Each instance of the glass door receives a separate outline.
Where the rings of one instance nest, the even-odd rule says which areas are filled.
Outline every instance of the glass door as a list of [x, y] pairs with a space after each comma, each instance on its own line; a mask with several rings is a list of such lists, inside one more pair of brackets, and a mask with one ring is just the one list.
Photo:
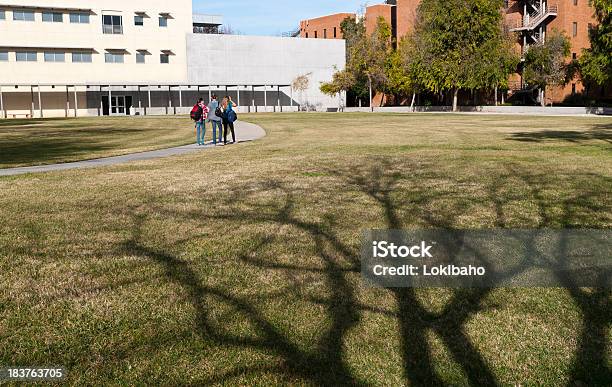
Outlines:
[[125, 96], [113, 96], [111, 99], [111, 115], [126, 115], [126, 103]]

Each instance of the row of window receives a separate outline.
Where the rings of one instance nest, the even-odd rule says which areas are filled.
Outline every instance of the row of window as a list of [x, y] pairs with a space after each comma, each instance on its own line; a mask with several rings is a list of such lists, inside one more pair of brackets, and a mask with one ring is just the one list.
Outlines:
[[[102, 15], [102, 19], [103, 33], [108, 34], [123, 34], [123, 20], [122, 16], [116, 15]], [[13, 20], [18, 21], [35, 21], [35, 12], [32, 10], [13, 10]], [[64, 14], [60, 12], [42, 11], [42, 22], [63, 23], [64, 19]], [[90, 24], [90, 14], [82, 12], [70, 12], [69, 17], [70, 23], [79, 24]], [[134, 26], [144, 26], [145, 22], [145, 15], [139, 14], [134, 16]], [[162, 13], [158, 20], [159, 27], [167, 27], [169, 17]], [[0, 8], [0, 20], [6, 20], [6, 11]]]
[[[34, 62], [38, 61], [38, 53], [34, 51], [18, 51], [14, 53], [16, 62]], [[93, 61], [92, 53], [88, 52], [71, 52], [72, 59], [72, 63], [92, 63]], [[52, 52], [44, 52], [43, 57], [45, 62], [66, 62], [66, 53], [54, 51]], [[125, 63], [125, 53], [114, 53], [108, 52], [104, 55], [106, 63]], [[137, 64], [142, 64], [146, 63], [146, 59], [147, 53], [140, 51], [135, 54]], [[160, 64], [169, 64], [170, 60], [170, 55], [165, 53], [160, 53]], [[0, 51], [0, 62], [5, 62], [9, 60], [9, 52], [5, 51]]]

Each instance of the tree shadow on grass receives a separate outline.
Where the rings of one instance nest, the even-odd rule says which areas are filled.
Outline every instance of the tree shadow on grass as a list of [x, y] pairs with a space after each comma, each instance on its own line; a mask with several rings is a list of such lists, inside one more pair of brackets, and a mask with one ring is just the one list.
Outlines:
[[[295, 381], [295, 378], [318, 385], [357, 385], [366, 383], [352, 373], [346, 361], [345, 339], [349, 331], [356, 328], [363, 312], [378, 313], [398, 320], [404, 380], [413, 385], [443, 385], [448, 383], [436, 368], [428, 333], [435, 333], [461, 369], [469, 385], [496, 385], [500, 383], [488, 362], [469, 337], [466, 326], [471, 317], [486, 310], [485, 301], [492, 289], [457, 289], [440, 312], [431, 312], [419, 298], [414, 288], [389, 289], [397, 306], [395, 312], [360, 303], [353, 279], [360, 271], [359, 248], [343, 243], [336, 230], [339, 226], [334, 216], [326, 214], [319, 220], [306, 220], [297, 214], [300, 209], [293, 190], [280, 181], [268, 180], [257, 185], [233, 191], [226, 210], [220, 212], [161, 210], [163, 216], [204, 222], [219, 221], [240, 224], [272, 225], [278, 231], [287, 227], [306, 235], [322, 265], [278, 262], [266, 256], [265, 251], [274, 243], [287, 243], [273, 232], [256, 238], [247, 249], [237, 255], [239, 261], [258, 272], [281, 271], [289, 280], [289, 285], [278, 292], [255, 295], [258, 299], [272, 301], [293, 292], [299, 297], [303, 281], [291, 279], [302, 274], [315, 274], [325, 282], [328, 296], [322, 298], [308, 297], [307, 301], [324, 306], [329, 325], [318, 335], [318, 344], [307, 349], [283, 330], [258, 307], [252, 296], [238, 295], [223, 287], [209, 285], [188, 262], [169, 252], [149, 247], [142, 232], [147, 220], [143, 215], [135, 215], [132, 237], [123, 247], [129, 253], [149, 259], [162, 267], [168, 280], [185, 289], [190, 303], [196, 311], [196, 329], [201, 338], [223, 346], [274, 354], [282, 359], [280, 365], [239, 366], [222, 374], [197, 381], [202, 384], [223, 383], [249, 375], [272, 374]], [[410, 178], [410, 173], [395, 170], [388, 162], [377, 161], [370, 165], [344, 170], [330, 170], [326, 172], [350, 188], [355, 188], [374, 202], [383, 215], [385, 226], [391, 230], [406, 227], [400, 211], [405, 205], [419, 219], [430, 227], [451, 229], [467, 209], [458, 206], [441, 214], [428, 211], [433, 201], [442, 198], [453, 199], [453, 192], [410, 196], [403, 204], [397, 194], [397, 183]], [[569, 290], [571, 295], [583, 313], [583, 330], [570, 377], [571, 382], [580, 381], [590, 383], [610, 380], [606, 359], [610, 314], [609, 291], [596, 291]], [[510, 165], [509, 174], [519, 178], [532, 189], [531, 197], [539, 204], [543, 228], [552, 223], [544, 196], [540, 190], [543, 183], [526, 170]], [[221, 304], [234, 310], [255, 329], [256, 333], [246, 336], [231, 332], [220, 319], [213, 317]], [[505, 182], [500, 178], [487, 188], [486, 201], [494, 207], [496, 227], [506, 228], [505, 199], [500, 193]], [[574, 212], [565, 210], [565, 223], [570, 222]], [[570, 205], [577, 198], [573, 197], [566, 200]], [[257, 194], [268, 193], [263, 200]]]
[[[120, 143], [107, 142], [109, 137], [134, 134], [142, 131], [142, 129], [128, 129], [110, 128], [84, 129], [68, 132], [52, 131], [47, 127], [43, 127], [40, 132], [30, 137], [19, 135], [15, 138], [7, 137], [0, 138], [0, 165], [20, 165], [31, 166], [65, 162], [67, 160], [84, 160], [94, 158], [101, 152], [108, 151], [115, 149], [121, 154]], [[105, 137], [100, 139], [101, 134]]]
[[574, 143], [591, 142], [589, 141], [598, 140], [603, 141], [609, 144], [612, 144], [612, 125], [611, 123], [593, 125], [591, 129], [583, 131], [570, 131], [548, 130], [533, 132], [520, 132], [514, 133], [507, 139], [522, 142], [534, 142], [538, 143], [553, 140], [559, 140]]

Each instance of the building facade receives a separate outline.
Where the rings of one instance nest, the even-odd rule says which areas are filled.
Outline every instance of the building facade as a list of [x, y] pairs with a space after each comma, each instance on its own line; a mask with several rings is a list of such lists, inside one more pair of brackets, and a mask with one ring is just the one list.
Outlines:
[[[594, 10], [590, 4], [590, 0], [506, 0], [503, 11], [506, 25], [515, 33], [517, 38], [516, 45], [518, 51], [524, 54], [531, 45], [539, 44], [545, 41], [547, 34], [555, 30], [565, 33], [569, 37], [571, 44], [571, 59], [579, 58], [583, 49], [590, 47], [589, 30], [595, 25]], [[382, 15], [392, 27], [394, 37], [396, 41], [413, 32], [417, 18], [417, 10], [421, 0], [397, 0], [388, 4], [383, 4], [367, 7], [365, 14], [367, 30], [370, 34], [375, 27], [377, 18]], [[579, 80], [574, 80], [564, 87], [552, 88], [548, 91], [547, 102], [561, 102], [570, 95], [582, 92], [584, 88]], [[314, 25], [318, 31], [327, 30], [339, 25], [342, 13], [322, 18], [308, 20], [309, 25]], [[511, 83], [512, 87], [518, 91], [524, 86], [518, 74]], [[304, 29], [301, 36], [305, 38], [322, 38], [321, 33], [315, 34]]]
[[[257, 37], [241, 37], [241, 51], [227, 45], [210, 46], [205, 36], [213, 36], [220, 42], [230, 41], [235, 37], [217, 34], [223, 19], [219, 16], [193, 14], [191, 0], [166, 1], [162, 0], [70, 0], [15, 0], [5, 4], [0, 1], [0, 118], [143, 114], [170, 114], [188, 111], [198, 95], [206, 96], [211, 91], [220, 94], [238, 85], [258, 89], [252, 95], [251, 104], [277, 101], [258, 86], [267, 85], [277, 91], [283, 85], [285, 97], [291, 93], [287, 88], [295, 77], [305, 73], [312, 77], [314, 86], [308, 93], [309, 103], [321, 109], [338, 106], [338, 102], [318, 92], [318, 82], [330, 80], [335, 68], [344, 68], [344, 48], [329, 57], [329, 42], [308, 42], [304, 44], [298, 39], [271, 38], [272, 42], [262, 45]], [[296, 57], [297, 47], [305, 50], [304, 55], [321, 58], [320, 52], [326, 53], [317, 64], [305, 59], [301, 64], [279, 59], [276, 48], [281, 46]], [[250, 72], [241, 71], [239, 76], [233, 77], [228, 69], [239, 61], [252, 64]], [[273, 73], [263, 68], [268, 64], [257, 65], [257, 58], [268, 58], [277, 66]], [[301, 104], [301, 100], [284, 98], [288, 106]], [[277, 70], [282, 63], [283, 71]], [[238, 50], [241, 56], [233, 55]]]

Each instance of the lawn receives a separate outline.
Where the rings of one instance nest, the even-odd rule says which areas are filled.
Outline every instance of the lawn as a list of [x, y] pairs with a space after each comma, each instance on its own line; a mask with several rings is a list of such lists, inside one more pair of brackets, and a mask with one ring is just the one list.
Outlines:
[[[183, 156], [97, 169], [0, 178], [0, 365], [65, 365], [69, 384], [112, 384], [349, 385], [492, 385], [608, 385], [612, 377], [612, 294], [610, 290], [543, 288], [519, 289], [379, 289], [367, 287], [361, 279], [359, 261], [361, 231], [370, 228], [612, 228], [612, 118], [527, 117], [475, 115], [311, 114], [244, 115], [240, 118], [263, 126], [269, 135], [260, 141]], [[94, 120], [52, 121], [55, 128], [70, 125], [88, 127]], [[131, 127], [142, 120], [134, 118], [115, 121], [119, 127]], [[160, 117], [159, 126], [174, 121]]]
[[98, 117], [74, 119], [0, 120], [0, 168], [18, 167], [68, 162], [140, 152], [195, 143], [195, 135], [193, 124], [186, 116], [171, 117], [140, 117], [129, 119], [122, 117], [106, 117], [102, 119]]

